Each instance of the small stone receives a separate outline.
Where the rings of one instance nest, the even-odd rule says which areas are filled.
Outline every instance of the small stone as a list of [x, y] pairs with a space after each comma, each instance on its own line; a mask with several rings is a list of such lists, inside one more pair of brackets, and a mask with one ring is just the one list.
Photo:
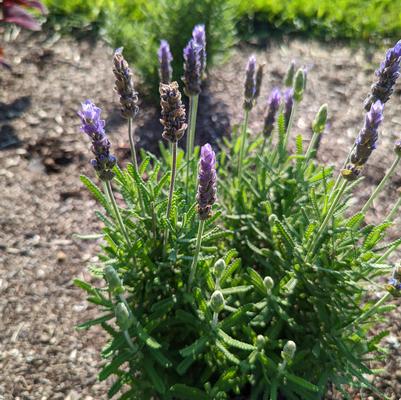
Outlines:
[[57, 254], [57, 260], [60, 264], [61, 263], [65, 261], [67, 257], [65, 253], [63, 251], [59, 251]]

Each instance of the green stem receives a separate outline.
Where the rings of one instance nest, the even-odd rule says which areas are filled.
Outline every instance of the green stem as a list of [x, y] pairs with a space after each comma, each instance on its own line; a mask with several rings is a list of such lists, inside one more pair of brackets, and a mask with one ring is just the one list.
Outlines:
[[246, 138], [247, 130], [249, 115], [249, 110], [245, 110], [244, 117], [243, 126], [242, 124], [241, 141], [241, 145], [239, 157], [238, 162], [238, 178], [241, 179], [242, 171], [242, 167]]
[[312, 243], [311, 249], [313, 254], [315, 249], [314, 249], [317, 242], [320, 236], [325, 230], [333, 215], [336, 207], [346, 187], [347, 183], [348, 182], [344, 180], [337, 192], [337, 193], [331, 204], [331, 205], [315, 237]]
[[297, 102], [294, 102], [291, 112], [289, 121], [287, 127], [285, 136], [284, 141], [284, 149], [287, 149], [288, 142], [295, 116], [297, 106]]
[[397, 154], [397, 156], [393, 163], [379, 184], [373, 192], [368, 200], [361, 210], [361, 211], [364, 215], [375, 199], [381, 191], [390, 177], [391, 177], [400, 160], [401, 156]]
[[107, 193], [112, 205], [114, 212], [116, 220], [117, 219], [120, 229], [122, 232], [128, 245], [131, 249], [132, 245], [127, 232], [120, 213], [113, 193], [110, 181], [105, 181], [105, 185]]
[[309, 160], [315, 147], [317, 141], [319, 137], [320, 133], [316, 132], [313, 132], [313, 136], [312, 137], [305, 155], [305, 162], [306, 164]]
[[384, 296], [375, 303], [371, 308], [361, 315], [354, 321], [347, 326], [347, 328], [353, 325], [355, 325], [359, 324], [363, 321], [370, 317], [376, 310], [392, 296], [388, 291]]
[[[168, 202], [166, 213], [166, 218], [169, 219], [170, 217], [173, 196], [174, 192], [174, 188], [176, 172], [177, 150], [177, 142], [173, 142], [172, 145], [172, 160], [171, 173], [170, 184]], [[164, 241], [163, 250], [164, 256], [166, 253], [166, 251], [169, 234], [169, 230], [168, 225], [165, 230]]]
[[190, 159], [192, 156], [194, 151], [195, 137], [196, 126], [197, 116], [198, 105], [199, 99], [199, 95], [193, 95], [195, 96], [191, 96], [192, 102], [191, 112], [190, 119], [189, 135], [190, 141], [190, 146], [189, 150], [190, 152]]
[[196, 271], [198, 259], [201, 246], [202, 237], [205, 223], [205, 220], [200, 220], [199, 222], [197, 238], [195, 251], [194, 255], [190, 269], [190, 274], [188, 284], [188, 290], [190, 291], [194, 278], [196, 274]]
[[169, 193], [168, 204], [166, 214], [166, 215], [167, 220], [170, 216], [171, 209], [174, 190], [175, 180], [176, 170], [177, 150], [177, 142], [173, 142], [175, 143], [172, 143], [172, 160], [171, 175]]
[[188, 199], [189, 184], [190, 178], [189, 180], [190, 168], [190, 161], [193, 155], [194, 146], [195, 138], [196, 124], [198, 103], [199, 95], [193, 95], [189, 97], [189, 114], [187, 134], [186, 153], [186, 178], [185, 189], [186, 199]]
[[392, 221], [395, 215], [396, 215], [401, 204], [401, 194], [399, 198], [397, 201], [390, 212], [385, 219], [385, 221]]
[[[335, 192], [337, 189], [342, 177], [341, 170], [340, 171], [337, 177], [334, 185], [331, 191], [330, 197], [329, 200], [333, 197]], [[356, 146], [356, 144], [354, 143], [345, 160], [343, 164], [342, 170], [344, 168], [345, 168], [349, 160], [352, 153], [352, 152]]]
[[[137, 157], [136, 155], [136, 151], [135, 140], [132, 129], [132, 118], [128, 118], [128, 133], [130, 145], [132, 162], [135, 170], [137, 174], [139, 174]], [[143, 213], [144, 216], [145, 214], [145, 210], [141, 192], [139, 188], [138, 189], [138, 195], [140, 203], [141, 208]]]
[[134, 136], [132, 130], [132, 118], [128, 118], [128, 133], [130, 145], [131, 152], [131, 156], [133, 164], [136, 170], [137, 172], [138, 170], [138, 165], [136, 153], [136, 149]]

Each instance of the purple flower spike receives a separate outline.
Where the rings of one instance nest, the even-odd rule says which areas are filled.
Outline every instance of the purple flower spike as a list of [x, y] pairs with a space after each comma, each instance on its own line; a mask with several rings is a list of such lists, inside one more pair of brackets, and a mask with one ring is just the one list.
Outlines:
[[270, 137], [274, 128], [275, 121], [276, 119], [276, 115], [279, 109], [281, 98], [281, 94], [278, 88], [274, 88], [268, 99], [267, 106], [267, 112], [264, 123], [263, 133], [266, 138]]
[[138, 94], [135, 89], [132, 76], [132, 72], [127, 62], [124, 58], [122, 52], [124, 48], [118, 48], [115, 52], [113, 58], [113, 72], [116, 80], [114, 90], [120, 95], [121, 114], [125, 119], [134, 118], [138, 112]]
[[194, 27], [192, 35], [194, 40], [196, 44], [199, 48], [199, 57], [200, 65], [201, 77], [203, 77], [205, 73], [206, 67], [206, 38], [205, 25], [201, 24], [202, 25], [197, 25]]
[[91, 149], [96, 158], [90, 161], [98, 174], [100, 179], [105, 180], [111, 180], [114, 175], [112, 169], [116, 163], [116, 158], [112, 155], [110, 155], [110, 150], [111, 144], [105, 133], [104, 126], [105, 128], [105, 121], [100, 119], [101, 109], [95, 106], [93, 102], [87, 99], [82, 105], [82, 109], [78, 113], [78, 115], [81, 119], [82, 124], [81, 131], [87, 134], [92, 139], [92, 145]]
[[185, 84], [185, 92], [187, 96], [191, 96], [198, 95], [201, 91], [201, 68], [199, 52], [200, 52], [200, 48], [192, 38], [183, 50], [184, 56], [184, 75], [183, 80]]
[[160, 45], [158, 52], [158, 56], [160, 65], [159, 74], [161, 83], [166, 84], [170, 83], [172, 78], [172, 71], [171, 62], [173, 59], [168, 42], [162, 39]]
[[287, 129], [291, 115], [293, 107], [294, 101], [294, 93], [293, 88], [289, 88], [284, 91], [284, 96], [283, 94], [284, 100], [284, 110], [285, 128]]
[[244, 88], [244, 109], [249, 111], [253, 108], [254, 98], [256, 90], [256, 59], [253, 54], [249, 59], [247, 64], [245, 81]]
[[394, 86], [400, 74], [401, 50], [401, 40], [396, 43], [396, 45], [387, 51], [385, 59], [381, 64], [379, 68], [376, 72], [376, 76], [378, 77], [378, 81], [372, 86], [370, 95], [365, 101], [364, 107], [366, 111], [369, 111], [372, 104], [378, 100], [380, 100], [383, 104], [388, 101], [393, 91]]
[[213, 150], [210, 144], [205, 144], [201, 149], [201, 157], [199, 162], [198, 183], [198, 189], [196, 198], [198, 205], [197, 209], [200, 220], [207, 220], [211, 215], [211, 208], [216, 200], [216, 188], [217, 178], [215, 166], [216, 162], [215, 152]]
[[383, 103], [378, 99], [371, 107], [369, 112], [366, 115], [364, 125], [359, 134], [355, 142], [356, 146], [351, 156], [351, 162], [355, 165], [359, 166], [363, 166], [367, 161], [370, 155], [377, 145], [378, 135], [378, 130], [379, 126], [383, 119], [383, 111], [384, 107]]

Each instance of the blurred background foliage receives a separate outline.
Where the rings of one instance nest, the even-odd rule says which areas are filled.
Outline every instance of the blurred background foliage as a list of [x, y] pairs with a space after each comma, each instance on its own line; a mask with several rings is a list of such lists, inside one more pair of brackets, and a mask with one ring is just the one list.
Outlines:
[[44, 0], [50, 12], [47, 25], [58, 30], [72, 32], [80, 32], [89, 30], [104, 37], [115, 48], [124, 46], [124, 55], [132, 63], [152, 94], [157, 96], [157, 69], [158, 63], [156, 54], [160, 39], [168, 40], [173, 54], [174, 79], [179, 80], [182, 75], [182, 50], [189, 39], [194, 25], [198, 23], [206, 23], [207, 35], [208, 66], [225, 56], [237, 39], [261, 38], [279, 33], [299, 33], [325, 40], [340, 39], [363, 40], [372, 43], [380, 42], [384, 38], [401, 38], [401, 9], [400, 0], [214, 0], [96, 0], [89, 1], [75, 0]]

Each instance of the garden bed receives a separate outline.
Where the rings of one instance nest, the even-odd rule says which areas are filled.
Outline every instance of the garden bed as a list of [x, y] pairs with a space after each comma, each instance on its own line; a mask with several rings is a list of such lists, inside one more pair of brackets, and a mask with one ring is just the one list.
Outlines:
[[[0, 395], [5, 399], [92, 399], [104, 399], [105, 385], [96, 382], [99, 360], [98, 351], [105, 340], [97, 330], [76, 332], [73, 326], [92, 315], [83, 293], [71, 284], [72, 277], [87, 275], [87, 264], [96, 261], [92, 256], [96, 245], [74, 239], [73, 233], [88, 233], [99, 224], [92, 215], [95, 204], [77, 178], [82, 173], [94, 175], [88, 164], [88, 140], [79, 133], [79, 123], [76, 114], [80, 102], [89, 96], [104, 107], [109, 132], [118, 156], [122, 159], [128, 155], [127, 139], [124, 122], [119, 115], [111, 67], [112, 50], [103, 43], [25, 33], [18, 38], [13, 47], [6, 46], [7, 55], [13, 66], [13, 71], [0, 71], [0, 189], [3, 194], [0, 205], [0, 368], [1, 372]], [[240, 45], [227, 64], [209, 71], [208, 91], [201, 96], [199, 134], [200, 141], [217, 140], [219, 136], [230, 133], [232, 127], [241, 121], [243, 78], [237, 72], [244, 70], [248, 55], [255, 52], [259, 61], [265, 60], [267, 76], [263, 84], [262, 100], [273, 87], [280, 85], [290, 59], [308, 67], [307, 101], [303, 102], [297, 116], [297, 129], [308, 137], [310, 129], [309, 124], [322, 103], [327, 102], [329, 107], [329, 127], [322, 140], [319, 157], [323, 161], [340, 166], [363, 120], [363, 101], [374, 78], [373, 73], [382, 56], [382, 52], [307, 41], [271, 41], [266, 48]], [[359, 204], [368, 197], [372, 187], [378, 183], [385, 171], [394, 140], [401, 138], [400, 93], [398, 89], [387, 107], [379, 147], [368, 162], [365, 181], [356, 193], [356, 200]], [[377, 387], [398, 399], [401, 389], [401, 319], [395, 310], [388, 328], [393, 333], [386, 340], [390, 353], [389, 360], [382, 365], [387, 371], [374, 382]], [[155, 151], [162, 130], [158, 122], [158, 109], [143, 103], [135, 124], [141, 145]], [[401, 181], [401, 170], [369, 216], [373, 221], [385, 214], [397, 196], [397, 188]], [[251, 114], [250, 129], [257, 130], [263, 123], [264, 103], [260, 101]], [[372, 297], [379, 296], [380, 288], [372, 288]]]

